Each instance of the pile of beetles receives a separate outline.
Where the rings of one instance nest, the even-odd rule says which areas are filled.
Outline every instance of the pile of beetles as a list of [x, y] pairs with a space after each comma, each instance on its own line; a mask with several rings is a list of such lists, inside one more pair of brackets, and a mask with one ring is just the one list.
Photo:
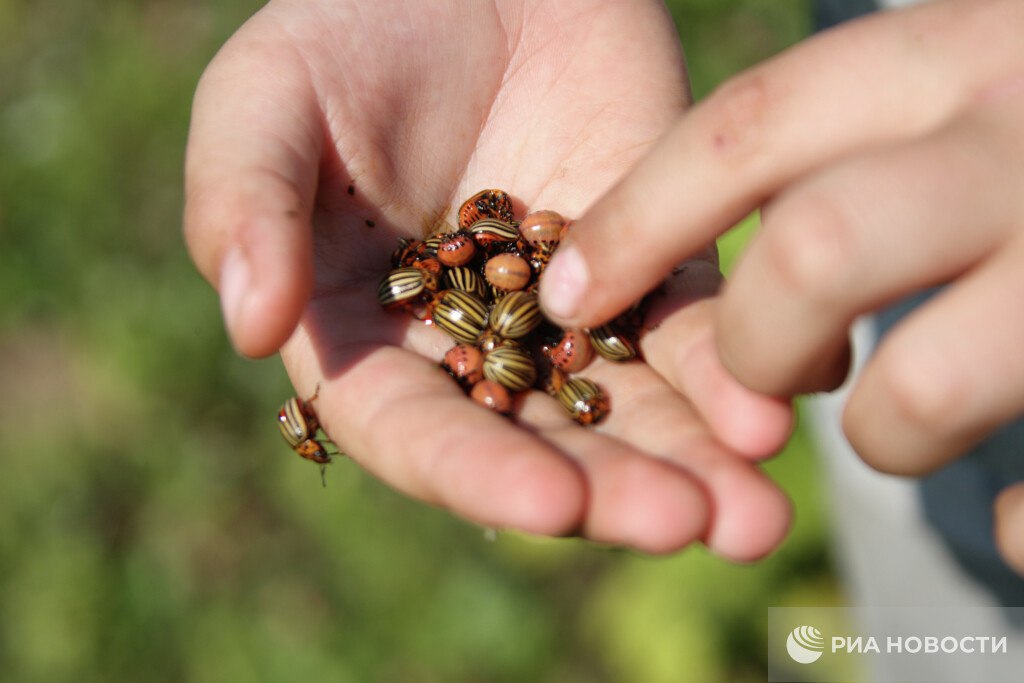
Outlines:
[[[504, 415], [512, 415], [515, 395], [537, 387], [553, 396], [575, 421], [586, 426], [598, 422], [609, 412], [609, 398], [594, 381], [575, 375], [597, 355], [618, 363], [638, 356], [637, 338], [644, 301], [608, 325], [587, 329], [561, 329], [543, 317], [536, 293], [546, 266], [572, 223], [553, 210], [536, 210], [516, 221], [508, 193], [492, 188], [477, 193], [459, 207], [457, 229], [438, 233], [421, 240], [401, 239], [391, 258], [391, 269], [378, 286], [378, 300], [386, 310], [405, 311], [447, 333], [455, 342], [440, 364], [475, 402]], [[326, 447], [314, 406], [320, 388], [306, 401], [292, 396], [278, 411], [278, 425], [286, 442], [300, 456], [320, 465], [321, 476], [335, 454]]]
[[536, 293], [546, 266], [571, 224], [554, 210], [535, 210], [516, 221], [510, 196], [502, 190], [491, 189], [478, 192], [459, 207], [457, 229], [432, 235], [422, 240], [401, 239], [391, 258], [391, 270], [378, 285], [378, 299], [384, 309], [405, 311], [447, 333], [455, 343], [440, 364], [476, 402], [506, 416], [512, 413], [516, 395], [534, 388], [548, 392], [580, 424], [589, 425], [600, 421], [609, 411], [609, 398], [595, 382], [574, 374], [584, 369], [596, 354], [613, 361], [626, 361], [637, 357], [638, 308], [607, 325], [589, 329], [562, 329], [543, 318]]

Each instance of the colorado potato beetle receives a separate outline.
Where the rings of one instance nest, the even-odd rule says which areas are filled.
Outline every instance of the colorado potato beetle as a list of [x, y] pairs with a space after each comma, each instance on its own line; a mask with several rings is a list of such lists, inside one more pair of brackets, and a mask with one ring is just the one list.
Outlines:
[[319, 427], [318, 419], [310, 404], [314, 397], [307, 403], [296, 397], [289, 398], [280, 409], [278, 415], [278, 426], [283, 437], [290, 447], [299, 455], [304, 458], [322, 464], [330, 463], [330, 457], [325, 447], [315, 438]]
[[427, 294], [438, 290], [438, 278], [436, 274], [427, 269], [414, 267], [404, 267], [390, 271], [381, 281], [378, 287], [377, 295], [380, 303], [385, 309], [392, 310], [409, 306], [423, 300]]
[[488, 289], [485, 279], [480, 276], [478, 272], [468, 267], [456, 267], [447, 269], [444, 274], [444, 283], [447, 289], [456, 289], [468, 292], [476, 296], [482, 300], [486, 301], [488, 297]]
[[416, 259], [418, 255], [417, 251], [422, 244], [418, 241], [403, 237], [399, 239], [399, 246], [392, 252], [391, 259], [392, 268], [411, 266]]
[[553, 397], [557, 397], [558, 392], [568, 378], [569, 374], [550, 363], [544, 363], [539, 369], [538, 380], [534, 385]]
[[583, 330], [565, 330], [556, 343], [545, 345], [542, 349], [554, 366], [567, 372], [577, 372], [585, 368], [593, 358], [593, 346], [588, 333]]
[[471, 387], [483, 378], [483, 364], [484, 354], [477, 347], [467, 344], [458, 344], [450, 349], [445, 355], [441, 363], [443, 368], [464, 387]]
[[556, 245], [538, 244], [532, 251], [530, 257], [530, 266], [534, 273], [536, 279], [538, 282], [555, 251]]
[[516, 291], [508, 294], [500, 299], [491, 310], [488, 321], [490, 328], [499, 336], [506, 339], [520, 339], [537, 327], [543, 320], [536, 294], [522, 291]]
[[521, 239], [520, 231], [513, 224], [491, 218], [486, 218], [474, 222], [468, 229], [477, 245], [485, 250], [490, 250], [498, 246], [513, 244]]
[[620, 330], [615, 325], [608, 324], [589, 329], [589, 335], [595, 351], [603, 357], [609, 360], [620, 362], [631, 360], [637, 357], [638, 353], [635, 344]]
[[471, 262], [476, 253], [476, 243], [467, 231], [458, 231], [441, 236], [437, 251], [437, 259], [446, 266], [451, 267], [463, 266]]
[[484, 270], [484, 275], [487, 282], [499, 290], [508, 291], [521, 290], [528, 285], [532, 276], [532, 270], [527, 260], [515, 253], [502, 253], [493, 256], [487, 260]]
[[421, 255], [425, 257], [436, 257], [437, 255], [441, 240], [441, 236], [436, 234], [428, 237], [422, 241], [420, 248]]
[[549, 210], [539, 210], [531, 213], [524, 217], [519, 226], [518, 230], [527, 242], [535, 247], [545, 245], [550, 249], [557, 245], [561, 238], [562, 231], [566, 223], [565, 219], [557, 212]]
[[496, 347], [485, 355], [483, 361], [483, 375], [487, 379], [497, 382], [512, 392], [518, 392], [531, 388], [538, 374], [531, 355], [516, 345], [509, 344]]
[[476, 342], [476, 346], [485, 354], [500, 346], [517, 343], [515, 341], [503, 338], [498, 335], [492, 330], [488, 328], [484, 330]]
[[477, 193], [461, 205], [458, 214], [459, 228], [469, 228], [474, 223], [485, 218], [495, 218], [510, 224], [513, 219], [513, 209], [511, 199], [507, 193], [499, 189], [488, 189]]
[[431, 307], [433, 323], [458, 342], [474, 344], [487, 325], [488, 312], [486, 304], [473, 294], [455, 289], [450, 289], [438, 294]]
[[404, 237], [399, 238], [399, 244], [391, 256], [392, 267], [397, 268], [411, 266], [423, 259], [436, 258], [439, 239], [436, 235], [423, 240], [416, 240]]
[[412, 267], [428, 271], [437, 276], [441, 276], [443, 272], [444, 267], [440, 261], [435, 257], [422, 257], [412, 263]]
[[509, 390], [495, 381], [484, 379], [474, 385], [469, 395], [475, 402], [503, 415], [511, 414], [512, 407], [512, 398]]
[[607, 397], [596, 383], [588, 379], [580, 377], [569, 377], [561, 385], [556, 394], [556, 398], [561, 404], [578, 423], [585, 425], [593, 424], [601, 420], [607, 413], [609, 409], [609, 403]]
[[331, 454], [317, 438], [317, 433], [320, 428], [319, 420], [312, 406], [319, 393], [319, 385], [315, 393], [306, 402], [296, 397], [290, 397], [278, 411], [278, 424], [280, 432], [285, 440], [297, 455], [320, 465], [322, 480], [325, 472], [325, 466], [331, 462]]

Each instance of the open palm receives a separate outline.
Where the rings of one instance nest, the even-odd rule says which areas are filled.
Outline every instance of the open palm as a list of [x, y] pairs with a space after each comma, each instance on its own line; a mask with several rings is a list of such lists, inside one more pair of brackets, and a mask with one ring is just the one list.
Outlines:
[[[519, 215], [528, 209], [552, 208], [569, 217], [578, 215], [636, 161], [687, 104], [685, 72], [673, 25], [659, 3], [584, 0], [444, 3], [275, 0], [235, 34], [208, 69], [197, 91], [186, 171], [186, 231], [195, 262], [221, 293], [228, 329], [238, 350], [257, 357], [280, 350], [295, 385], [307, 396], [320, 386], [316, 408], [328, 434], [362, 465], [398, 489], [483, 524], [550, 534], [578, 532], [596, 540], [664, 553], [700, 539], [725, 556], [746, 560], [768, 552], [779, 540], [789, 521], [786, 501], [750, 461], [779, 447], [789, 428], [788, 407], [743, 390], [716, 364], [706, 300], [694, 300], [718, 283], [717, 273], [708, 263], [694, 263], [689, 277], [659, 307], [687, 306], [688, 322], [649, 332], [642, 343], [647, 357], [692, 368], [690, 384], [672, 386], [644, 363], [595, 363], [583, 373], [603, 384], [612, 400], [611, 416], [596, 431], [573, 424], [539, 391], [523, 400], [514, 423], [471, 403], [436, 364], [452, 342], [436, 329], [379, 308], [374, 292], [400, 235], [418, 237], [449, 219], [460, 201], [483, 188], [498, 187], [511, 192]], [[629, 226], [622, 226], [622, 248], [629, 249]]]

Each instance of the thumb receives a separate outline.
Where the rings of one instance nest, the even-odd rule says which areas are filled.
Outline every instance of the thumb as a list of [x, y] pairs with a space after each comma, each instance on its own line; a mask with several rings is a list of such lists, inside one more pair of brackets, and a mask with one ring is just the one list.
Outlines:
[[[680, 169], [680, 149], [691, 134], [692, 127], [684, 117], [685, 124], [673, 128], [637, 166], [575, 222], [545, 270], [540, 287], [541, 303], [547, 316], [564, 327], [591, 327], [615, 317], [657, 286], [681, 263], [691, 260], [707, 261], [717, 266], [717, 252], [713, 242], [719, 232], [742, 219], [750, 211], [752, 200], [746, 196], [732, 196], [719, 203], [707, 195], [706, 176], [691, 177]], [[688, 199], [691, 188], [705, 193], [703, 202]], [[698, 217], [693, 214], [695, 208], [702, 212]]]
[[219, 290], [228, 336], [240, 354], [256, 357], [273, 354], [287, 340], [296, 326], [312, 289], [312, 241], [310, 224], [322, 147], [321, 118], [311, 86], [300, 59], [287, 47], [253, 43], [236, 35], [209, 66], [197, 87], [186, 154], [184, 231], [189, 250], [200, 272]]
[[[656, 285], [668, 272], [797, 178], [864, 148], [926, 133], [942, 123], [965, 102], [973, 100], [976, 84], [1009, 77], [1006, 65], [1016, 63], [1020, 41], [989, 41], [1000, 48], [982, 51], [968, 60], [952, 59], [950, 50], [924, 50], [907, 35], [942, 35], [942, 45], [973, 44], [979, 25], [964, 18], [977, 10], [968, 3], [927, 3], [929, 7], [875, 15], [816, 36], [730, 79], [684, 115], [652, 148], [646, 157], [574, 225], [573, 233], [548, 264], [541, 287], [541, 302], [549, 318], [565, 327], [588, 327], [611, 318]], [[1016, 12], [1020, 3], [1005, 2], [1003, 6]], [[891, 72], [892, 64], [903, 65], [897, 78]], [[1012, 21], [990, 27], [1009, 31]]]

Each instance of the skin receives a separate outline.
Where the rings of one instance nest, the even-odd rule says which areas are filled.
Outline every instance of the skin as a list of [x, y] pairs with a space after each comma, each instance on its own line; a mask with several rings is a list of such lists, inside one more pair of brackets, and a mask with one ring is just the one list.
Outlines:
[[[1015, 313], [1024, 294], [1024, 234], [1021, 230], [1024, 141], [1024, 5], [1016, 0], [949, 0], [873, 16], [822, 34], [738, 76], [683, 116], [640, 163], [578, 221], [578, 230], [551, 262], [540, 292], [547, 313], [564, 324], [589, 325], [607, 318], [651, 285], [672, 266], [755, 208], [764, 204], [763, 225], [715, 303], [715, 340], [725, 366], [748, 388], [778, 396], [835, 388], [847, 374], [849, 326], [855, 319], [921, 287], [949, 283], [945, 291], [908, 317], [886, 337], [855, 385], [844, 415], [844, 428], [853, 446], [868, 463], [885, 472], [917, 476], [937, 469], [1024, 410], [1024, 317]], [[998, 502], [996, 535], [1009, 563], [1024, 571], [1024, 494], [1014, 487]], [[621, 249], [615, 237], [623, 224], [633, 225], [632, 250]], [[652, 363], [670, 379], [677, 370]]]
[[672, 316], [671, 337], [659, 328], [646, 334], [641, 346], [649, 358], [679, 369], [669, 380], [641, 362], [622, 365], [596, 362], [585, 372], [612, 396], [612, 415], [597, 429], [584, 429], [568, 420], [550, 397], [536, 391], [519, 403], [514, 423], [470, 402], [437, 365], [452, 340], [406, 315], [381, 311], [374, 294], [399, 236], [419, 237], [455, 215], [459, 202], [481, 189], [496, 187], [512, 191], [519, 216], [532, 206], [577, 216], [631, 167], [688, 104], [685, 70], [671, 19], [658, 2], [577, 0], [452, 3], [273, 0], [231, 38], [204, 73], [196, 94], [187, 153], [185, 234], [196, 265], [220, 293], [228, 333], [238, 352], [255, 358], [279, 352], [301, 397], [319, 387], [317, 410], [323, 427], [341, 449], [394, 488], [481, 524], [553, 535], [572, 533], [653, 553], [672, 552], [699, 540], [730, 560], [754, 560], [777, 546], [789, 524], [789, 502], [758, 468], [756, 461], [778, 450], [792, 429], [789, 403], [755, 394], [728, 375], [714, 350], [710, 299], [721, 280], [710, 249], [690, 263], [656, 303], [650, 322]]

